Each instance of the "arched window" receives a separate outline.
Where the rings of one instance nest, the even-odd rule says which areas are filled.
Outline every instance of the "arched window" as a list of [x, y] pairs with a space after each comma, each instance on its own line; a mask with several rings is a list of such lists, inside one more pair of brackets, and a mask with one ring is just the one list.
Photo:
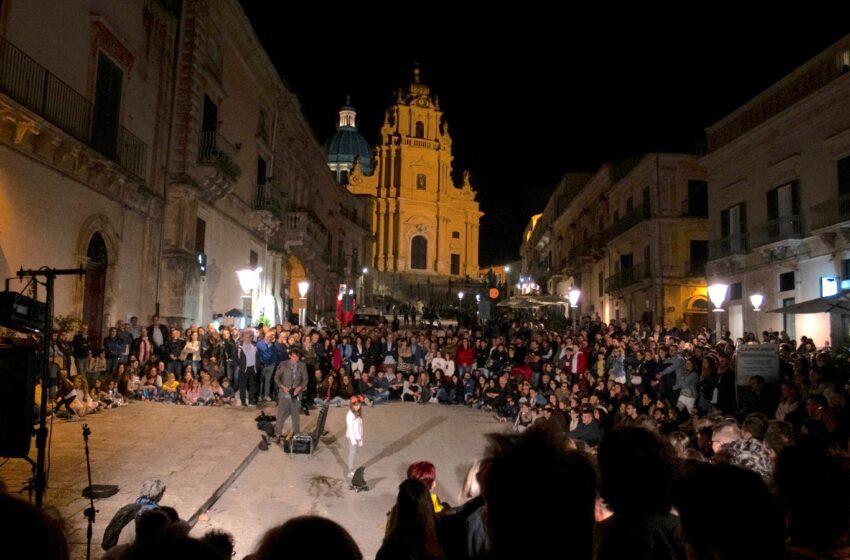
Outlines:
[[413, 236], [411, 243], [411, 269], [425, 270], [427, 267], [427, 239], [422, 236]]
[[417, 121], [415, 125], [415, 136], [418, 138], [424, 138], [424, 125], [421, 121]]

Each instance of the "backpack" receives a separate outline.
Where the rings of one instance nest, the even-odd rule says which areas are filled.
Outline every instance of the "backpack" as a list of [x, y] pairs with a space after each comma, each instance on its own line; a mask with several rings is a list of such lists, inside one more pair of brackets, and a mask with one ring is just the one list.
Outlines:
[[120, 509], [116, 513], [110, 521], [104, 532], [102, 543], [103, 550], [108, 550], [115, 546], [118, 542], [120, 534], [125, 526], [134, 520], [139, 511], [142, 509], [142, 505], [137, 503], [133, 503], [124, 506]]

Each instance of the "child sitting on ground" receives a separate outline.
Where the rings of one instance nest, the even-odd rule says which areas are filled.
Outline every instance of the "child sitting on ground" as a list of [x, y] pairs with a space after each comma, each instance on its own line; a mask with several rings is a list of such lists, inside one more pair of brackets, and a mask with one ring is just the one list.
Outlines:
[[225, 377], [222, 380], [221, 385], [222, 393], [220, 401], [222, 405], [231, 406], [234, 400], [235, 394], [234, 388], [230, 385], [230, 380]]
[[212, 390], [215, 400], [215, 406], [221, 406], [222, 404], [223, 391], [221, 386], [217, 379], [212, 379], [211, 386]]
[[128, 397], [141, 400], [143, 397], [143, 393], [141, 384], [141, 380], [137, 372], [133, 371], [130, 375], [128, 383]]
[[168, 373], [167, 379], [163, 384], [160, 398], [163, 402], [174, 403], [178, 400], [179, 383], [177, 382], [173, 373]]
[[199, 405], [209, 406], [215, 403], [215, 395], [212, 389], [210, 375], [206, 372], [201, 372], [201, 380], [199, 389], [198, 402]]
[[181, 395], [181, 403], [188, 405], [198, 405], [199, 389], [196, 381], [192, 378], [182, 384], [180, 389]]

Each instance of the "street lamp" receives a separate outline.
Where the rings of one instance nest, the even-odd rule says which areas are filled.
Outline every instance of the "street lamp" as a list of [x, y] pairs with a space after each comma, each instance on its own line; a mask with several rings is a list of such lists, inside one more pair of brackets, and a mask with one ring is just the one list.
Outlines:
[[298, 283], [298, 289], [300, 296], [299, 323], [300, 326], [306, 326], [306, 304], [307, 306], [306, 298], [310, 285], [308, 281], [304, 280]]
[[511, 270], [511, 268], [508, 264], [504, 269], [506, 273], [509, 273]]
[[479, 304], [481, 300], [481, 296], [480, 294], [476, 294], [475, 296], [477, 304], [478, 302]]
[[252, 312], [251, 306], [252, 302], [252, 296], [251, 292], [259, 285], [259, 273], [263, 270], [260, 268], [254, 269], [243, 269], [236, 272], [243, 293], [242, 297], [243, 301], [243, 309], [244, 319], [250, 323]]
[[570, 303], [570, 308], [577, 308], [579, 299], [581, 294], [581, 290], [575, 289], [570, 290], [568, 294], [568, 298]]
[[719, 315], [723, 312], [722, 305], [726, 297], [728, 286], [729, 285], [717, 283], [719, 284], [713, 284], [708, 287], [709, 298], [715, 307], [714, 311], [716, 315], [716, 343], [720, 341], [721, 316]]
[[756, 332], [755, 334], [757, 342], [760, 341], [759, 328], [759, 315], [760, 309], [764, 299], [763, 295], [757, 293], [750, 296], [750, 301], [753, 307], [753, 311], [755, 312], [756, 320]]

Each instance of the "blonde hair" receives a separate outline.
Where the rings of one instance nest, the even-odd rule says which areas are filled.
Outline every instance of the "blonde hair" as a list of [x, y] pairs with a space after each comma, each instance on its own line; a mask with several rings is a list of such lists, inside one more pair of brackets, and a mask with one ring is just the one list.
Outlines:
[[478, 482], [477, 477], [481, 464], [481, 460], [475, 460], [468, 470], [461, 490], [458, 496], [458, 502], [463, 503], [480, 495], [481, 491], [480, 486]]

